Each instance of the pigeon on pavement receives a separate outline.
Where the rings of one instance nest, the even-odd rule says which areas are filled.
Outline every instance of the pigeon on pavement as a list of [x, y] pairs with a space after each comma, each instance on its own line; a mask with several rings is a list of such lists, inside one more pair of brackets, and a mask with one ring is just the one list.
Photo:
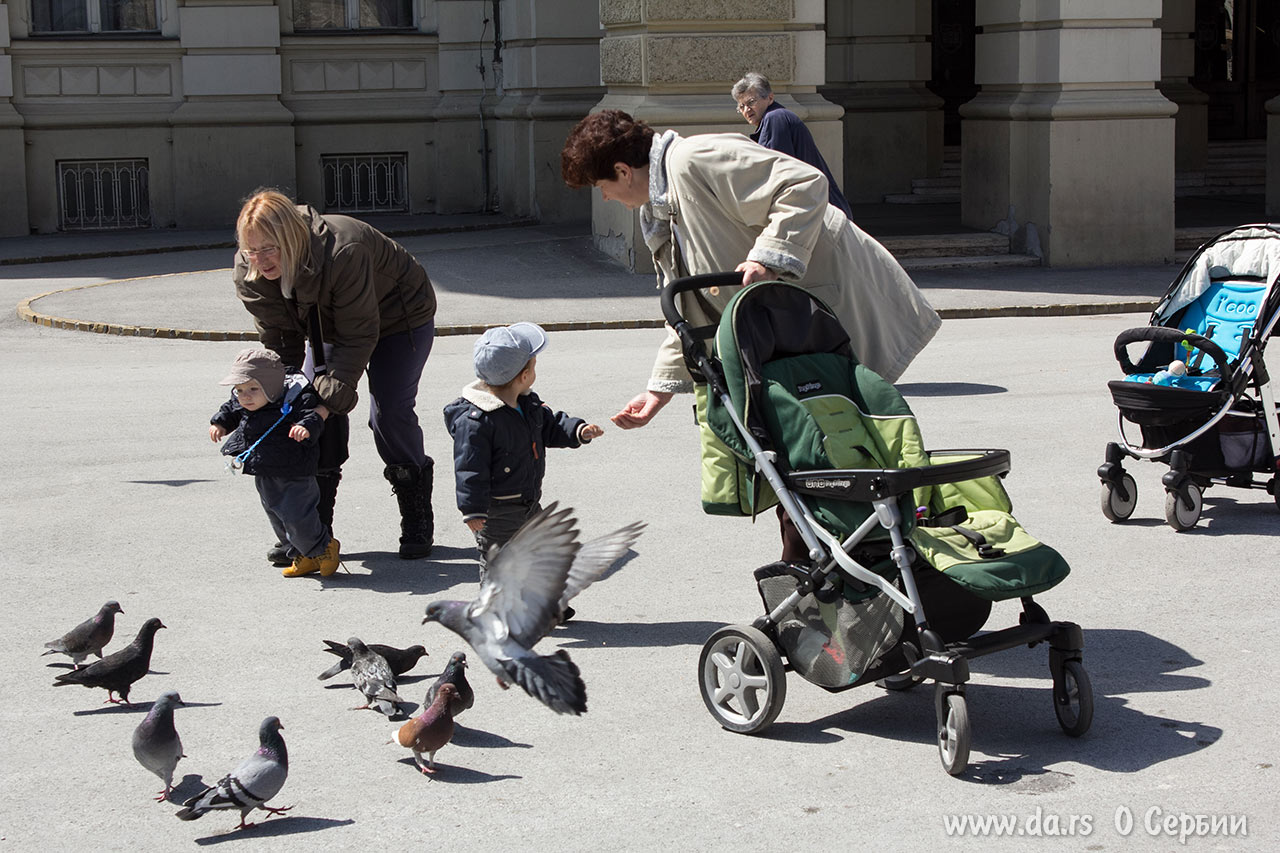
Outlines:
[[45, 643], [47, 650], [43, 655], [61, 653], [70, 656], [75, 667], [79, 668], [82, 661], [91, 655], [102, 658], [102, 650], [110, 641], [114, 632], [114, 614], [123, 612], [117, 601], [111, 600], [103, 604], [96, 614], [78, 625], [59, 638]]
[[245, 823], [246, 816], [257, 807], [272, 815], [287, 812], [293, 807], [273, 808], [265, 804], [283, 788], [288, 772], [288, 758], [286, 746], [280, 731], [283, 727], [278, 717], [272, 716], [264, 719], [259, 728], [260, 747], [233, 771], [218, 782], [183, 803], [183, 808], [176, 812], [177, 818], [188, 821], [197, 819], [210, 811], [220, 809], [239, 809], [240, 821], [237, 830], [255, 825]]
[[[64, 686], [70, 684], [80, 684], [87, 687], [100, 687], [109, 691], [106, 702], [129, 705], [128, 696], [132, 685], [148, 673], [156, 630], [166, 627], [161, 620], [153, 617], [145, 622], [134, 640], [127, 646], [85, 667], [56, 676], [54, 686]], [[112, 693], [119, 693], [120, 699], [113, 698]]]
[[164, 783], [164, 789], [155, 799], [160, 802], [168, 799], [172, 786], [172, 778], [178, 761], [184, 757], [182, 744], [174, 725], [174, 708], [184, 704], [177, 691], [167, 690], [157, 699], [146, 716], [134, 731], [132, 739], [133, 754], [142, 766], [158, 776]]
[[[579, 567], [574, 562], [582, 547], [577, 540], [577, 527], [570, 508], [560, 510], [554, 502], [534, 516], [492, 557], [478, 597], [473, 601], [435, 601], [428, 605], [423, 622], [436, 621], [462, 636], [505, 688], [511, 681], [559, 713], [580, 714], [586, 711], [586, 690], [578, 668], [563, 649], [542, 657], [531, 650], [560, 621], [571, 572], [581, 578], [597, 577], [604, 571], [595, 564], [614, 549], [593, 545], [594, 558], [589, 554]], [[620, 530], [602, 539], [612, 541], [637, 535], [633, 525], [628, 534]]]
[[384, 658], [371, 650], [357, 637], [348, 638], [347, 645], [352, 653], [352, 677], [355, 685], [366, 698], [366, 703], [353, 709], [374, 709], [390, 718], [399, 712], [397, 704], [405, 702], [396, 692], [396, 681], [390, 666]]
[[[455, 727], [453, 719], [452, 703], [457, 697], [457, 690], [451, 683], [441, 685], [432, 703], [424, 708], [420, 714], [404, 723], [396, 732], [396, 740], [401, 746], [412, 749], [417, 767], [426, 775], [434, 773], [434, 754], [452, 739]], [[427, 764], [423, 762], [422, 753], [428, 753]]]
[[[417, 645], [402, 649], [381, 644], [369, 643], [368, 648], [386, 660], [394, 675], [399, 676], [409, 672], [427, 652], [423, 646]], [[330, 640], [324, 640], [328, 653], [338, 656], [340, 660], [317, 677], [321, 680], [328, 679], [351, 667], [352, 654], [347, 645]]]
[[467, 667], [466, 654], [461, 651], [456, 651], [452, 655], [445, 669], [429, 689], [424, 702], [424, 706], [431, 705], [443, 684], [451, 684], [455, 689], [453, 698], [450, 703], [450, 713], [454, 718], [474, 705], [474, 692], [466, 678], [465, 671]]

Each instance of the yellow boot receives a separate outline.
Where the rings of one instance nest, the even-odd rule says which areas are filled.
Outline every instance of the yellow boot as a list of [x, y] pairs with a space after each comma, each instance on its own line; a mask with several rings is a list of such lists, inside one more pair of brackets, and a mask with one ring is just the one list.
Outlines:
[[295, 557], [291, 565], [282, 569], [282, 575], [286, 577], [298, 577], [310, 574], [321, 570], [321, 556], [313, 557], [299, 556]]
[[323, 554], [317, 557], [319, 570], [322, 577], [328, 577], [335, 573], [339, 567], [340, 563], [340, 542], [335, 538], [331, 538]]

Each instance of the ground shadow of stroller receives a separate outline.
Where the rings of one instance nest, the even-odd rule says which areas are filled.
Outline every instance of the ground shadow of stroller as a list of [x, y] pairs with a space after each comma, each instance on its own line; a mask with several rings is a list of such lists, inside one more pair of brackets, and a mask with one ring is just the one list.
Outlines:
[[[973, 782], [1043, 792], [1071, 786], [1070, 776], [1048, 769], [1059, 762], [1075, 762], [1109, 772], [1130, 773], [1210, 747], [1222, 737], [1222, 729], [1207, 723], [1149, 714], [1133, 708], [1123, 694], [1189, 691], [1212, 685], [1208, 679], [1182, 672], [1203, 663], [1181, 647], [1141, 631], [1122, 629], [1087, 630], [1095, 699], [1094, 736], [1066, 740], [1041, 710], [1052, 705], [1052, 687], [1043, 684], [1045, 671], [1043, 654], [1027, 648], [976, 660], [971, 716], [974, 729], [981, 732], [982, 751], [987, 757], [972, 761], [960, 778]], [[930, 743], [932, 734], [919, 726], [902, 722], [918, 715], [927, 720], [933, 703], [928, 689], [884, 693], [850, 708], [807, 723], [776, 723], [763, 737], [800, 742], [837, 741], [848, 735]], [[1003, 679], [1030, 679], [1038, 683], [1032, 686], [984, 684], [987, 676]]]

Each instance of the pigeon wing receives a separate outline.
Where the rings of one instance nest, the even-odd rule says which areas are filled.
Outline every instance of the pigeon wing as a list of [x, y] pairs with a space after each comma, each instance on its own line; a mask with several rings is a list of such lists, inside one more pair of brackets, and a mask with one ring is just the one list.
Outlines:
[[646, 527], [645, 523], [637, 522], [582, 544], [575, 556], [568, 575], [565, 592], [560, 600], [560, 609], [563, 610], [570, 600], [600, 578], [620, 559], [628, 552]]
[[570, 568], [578, 548], [576, 523], [569, 507], [559, 511], [556, 503], [552, 503], [528, 521], [491, 559], [480, 595], [470, 609], [470, 618], [495, 640], [501, 641], [505, 635], [525, 648], [530, 648], [557, 624], [560, 614], [559, 601], [563, 596]]

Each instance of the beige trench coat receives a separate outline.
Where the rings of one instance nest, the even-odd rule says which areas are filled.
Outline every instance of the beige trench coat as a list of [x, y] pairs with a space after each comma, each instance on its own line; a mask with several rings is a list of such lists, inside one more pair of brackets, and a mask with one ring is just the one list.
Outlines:
[[[859, 360], [891, 382], [896, 380], [939, 328], [941, 319], [893, 256], [828, 202], [828, 183], [818, 170], [794, 158], [765, 148], [738, 133], [673, 137], [659, 163], [650, 162], [660, 186], [665, 176], [664, 208], [679, 239], [679, 271], [671, 238], [662, 234], [648, 241], [663, 282], [684, 275], [729, 271], [745, 260], [756, 261], [805, 288], [832, 308], [845, 326]], [[659, 351], [647, 389], [655, 391], [683, 391], [691, 387], [678, 339], [672, 330]], [[702, 294], [718, 316], [708, 317], [693, 298], [682, 299], [681, 314], [695, 326], [714, 322], [740, 286]], [[653, 215], [654, 198], [643, 212]]]

